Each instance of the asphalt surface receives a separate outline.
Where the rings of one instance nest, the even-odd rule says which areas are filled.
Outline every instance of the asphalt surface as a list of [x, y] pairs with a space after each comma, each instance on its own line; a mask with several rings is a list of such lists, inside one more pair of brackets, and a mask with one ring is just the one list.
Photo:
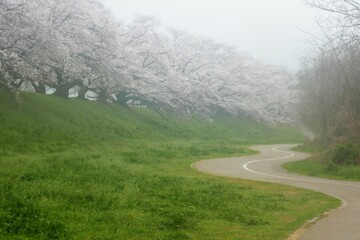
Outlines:
[[355, 182], [331, 180], [309, 177], [292, 174], [280, 167], [285, 162], [301, 160], [306, 158], [310, 155], [288, 150], [297, 145], [264, 145], [251, 148], [260, 151], [259, 154], [250, 156], [219, 159], [204, 160], [193, 164], [193, 167], [199, 171], [215, 175], [229, 177], [269, 182], [273, 182], [321, 192], [341, 199], [343, 204], [339, 209], [334, 210], [318, 219], [295, 233], [288, 239], [313, 240], [360, 240], [360, 182]]

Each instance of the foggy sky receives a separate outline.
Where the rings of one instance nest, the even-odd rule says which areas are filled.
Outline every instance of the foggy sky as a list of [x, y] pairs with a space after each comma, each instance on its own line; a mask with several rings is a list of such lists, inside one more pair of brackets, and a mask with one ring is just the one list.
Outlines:
[[107, 8], [111, 9], [117, 18], [126, 22], [131, 21], [136, 14], [152, 15], [160, 19], [161, 24], [211, 39], [218, 42], [232, 46], [236, 46], [239, 51], [247, 52], [254, 57], [268, 63], [280, 65], [294, 71], [298, 69], [301, 56], [305, 55], [307, 51], [310, 51], [311, 45], [307, 42], [311, 37], [308, 33], [320, 36], [321, 34], [320, 30], [317, 26], [316, 19], [320, 14], [324, 14], [319, 10], [310, 8], [306, 6], [299, 0], [120, 0], [105, 0], [104, 3]]

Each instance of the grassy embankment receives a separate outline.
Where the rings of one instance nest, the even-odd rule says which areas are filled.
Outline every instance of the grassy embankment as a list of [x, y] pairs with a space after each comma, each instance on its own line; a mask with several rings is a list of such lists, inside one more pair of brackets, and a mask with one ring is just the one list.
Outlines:
[[173, 239], [283, 239], [308, 219], [338, 205], [338, 201], [321, 194], [277, 185], [216, 177], [198, 173], [190, 168], [191, 162], [212, 157], [252, 154], [245, 146], [252, 144], [298, 142], [302, 137], [297, 131], [287, 128], [274, 128], [245, 120], [225, 118], [209, 122], [194, 118], [185, 120], [174, 116], [167, 121], [151, 111], [144, 109], [126, 109], [116, 106], [108, 106], [93, 102], [61, 99], [51, 96], [23, 94], [24, 101], [19, 108], [5, 93], [0, 93], [0, 239]]
[[360, 166], [356, 165], [352, 165], [336, 164], [330, 160], [321, 155], [321, 149], [308, 146], [300, 146], [294, 149], [296, 150], [311, 153], [313, 156], [308, 159], [300, 161], [288, 163], [282, 166], [289, 171], [290, 171], [304, 175], [332, 179], [343, 180], [360, 181]]

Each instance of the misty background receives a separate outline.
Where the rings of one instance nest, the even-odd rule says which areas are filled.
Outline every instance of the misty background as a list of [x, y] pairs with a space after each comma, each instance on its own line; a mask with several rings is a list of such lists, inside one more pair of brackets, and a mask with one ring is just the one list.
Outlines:
[[325, 17], [328, 13], [306, 6], [301, 0], [260, 0], [256, 1], [218, 0], [207, 1], [203, 0], [174, 0], [170, 1], [164, 0], [127, 0], [123, 1], [111, 0], [105, 0], [104, 5], [111, 10], [118, 19], [129, 22], [138, 14], [152, 15], [159, 19], [161, 25], [172, 27], [228, 45], [237, 47], [238, 51], [243, 51], [260, 60], [268, 63], [282, 66], [293, 71], [298, 71], [302, 57], [312, 51], [311, 39], [315, 36], [320, 37], [322, 34], [317, 22], [318, 17]]

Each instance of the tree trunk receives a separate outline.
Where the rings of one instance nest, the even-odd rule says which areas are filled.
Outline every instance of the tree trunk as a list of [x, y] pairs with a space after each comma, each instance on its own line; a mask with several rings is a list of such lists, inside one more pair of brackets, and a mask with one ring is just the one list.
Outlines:
[[109, 98], [108, 95], [105, 90], [99, 90], [101, 91], [97, 92], [98, 96], [97, 99], [99, 102], [108, 103], [110, 102], [108, 102]]
[[53, 94], [60, 97], [65, 98], [67, 99], [69, 96], [69, 89], [72, 87], [68, 85], [70, 84], [65, 84], [60, 86], [59, 86]]
[[71, 82], [63, 84], [56, 88], [56, 92], [55, 90], [54, 95], [64, 98], [69, 98], [69, 90], [74, 87], [77, 86], [83, 86], [83, 84], [81, 80], [76, 80], [73, 82]]
[[124, 91], [120, 91], [120, 92], [116, 94], [117, 101], [116, 102], [120, 105], [124, 107], [128, 107], [126, 108], [130, 107], [127, 105], [127, 100], [128, 100], [127, 98], [128, 92]]
[[31, 82], [31, 84], [34, 89], [36, 93], [46, 94], [46, 88], [45, 84], [39, 83], [37, 83]]
[[76, 98], [83, 100], [84, 100], [87, 98], [85, 97], [88, 90], [88, 88], [81, 88], [78, 92], [78, 97]]

